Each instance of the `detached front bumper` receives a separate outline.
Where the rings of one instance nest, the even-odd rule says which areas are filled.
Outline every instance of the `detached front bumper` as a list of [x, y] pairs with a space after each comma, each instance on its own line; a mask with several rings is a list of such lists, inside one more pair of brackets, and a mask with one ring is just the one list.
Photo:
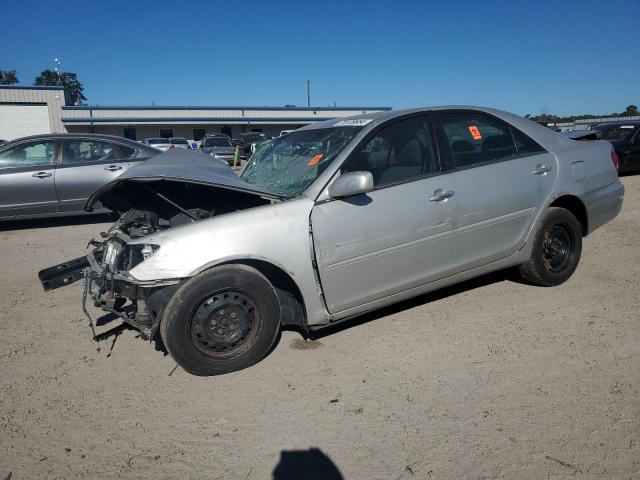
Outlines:
[[95, 323], [86, 307], [87, 302], [90, 298], [94, 306], [119, 317], [125, 322], [139, 330], [144, 338], [151, 339], [155, 336], [165, 307], [181, 283], [180, 279], [139, 282], [125, 273], [112, 272], [106, 267], [100, 264], [91, 252], [91, 254], [39, 271], [39, 277], [45, 291], [56, 289], [70, 284], [84, 278], [84, 286], [82, 302], [82, 308], [88, 319], [95, 339], [99, 339], [94, 328]]

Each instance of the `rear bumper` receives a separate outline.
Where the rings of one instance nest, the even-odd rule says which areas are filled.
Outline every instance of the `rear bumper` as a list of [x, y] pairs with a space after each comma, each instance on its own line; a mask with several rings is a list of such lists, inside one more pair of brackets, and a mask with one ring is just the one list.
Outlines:
[[587, 210], [589, 221], [589, 234], [617, 216], [621, 209], [625, 192], [624, 187], [621, 182], [618, 180], [610, 184], [596, 189], [586, 193], [583, 198]]

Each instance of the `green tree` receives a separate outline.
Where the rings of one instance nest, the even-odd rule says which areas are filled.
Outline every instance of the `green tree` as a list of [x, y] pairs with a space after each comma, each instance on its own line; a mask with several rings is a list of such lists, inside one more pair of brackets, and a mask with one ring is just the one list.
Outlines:
[[77, 74], [72, 72], [56, 72], [48, 69], [43, 71], [40, 75], [35, 78], [34, 84], [41, 86], [63, 86], [65, 90], [65, 96], [68, 97], [69, 102], [75, 105], [80, 105], [87, 99], [83, 94], [83, 85], [77, 79]]
[[15, 70], [10, 70], [4, 71], [0, 70], [0, 85], [12, 85], [18, 83], [19, 83]]
[[636, 116], [640, 115], [638, 108], [636, 105], [630, 105], [628, 106], [627, 106], [625, 111], [621, 113], [621, 116]]

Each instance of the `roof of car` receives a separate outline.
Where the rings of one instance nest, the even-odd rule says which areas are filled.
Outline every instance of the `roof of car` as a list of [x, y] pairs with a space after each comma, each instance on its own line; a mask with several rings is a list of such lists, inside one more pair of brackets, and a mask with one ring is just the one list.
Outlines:
[[73, 139], [90, 139], [110, 141], [132, 145], [139, 146], [138, 142], [122, 137], [104, 134], [84, 133], [52, 133], [50, 134], [43, 134], [27, 136], [14, 139], [2, 144], [3, 148], [12, 143], [31, 140], [50, 139], [64, 138]]
[[640, 120], [631, 120], [629, 121], [622, 121], [606, 122], [600, 123], [597, 125], [593, 128], [604, 127], [618, 126], [627, 125], [636, 126], [640, 126]]

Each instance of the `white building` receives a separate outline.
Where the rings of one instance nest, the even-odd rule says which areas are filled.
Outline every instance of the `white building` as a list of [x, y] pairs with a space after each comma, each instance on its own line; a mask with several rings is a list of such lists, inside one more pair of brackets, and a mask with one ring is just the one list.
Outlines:
[[214, 106], [210, 107], [192, 106], [179, 107], [157, 106], [65, 106], [63, 87], [44, 87], [0, 86], [0, 139], [8, 140], [26, 135], [67, 132], [71, 133], [84, 132], [101, 133], [121, 136], [135, 140], [141, 140], [148, 137], [164, 137], [177, 136], [198, 141], [207, 133], [225, 133], [233, 137], [239, 132], [261, 131], [268, 136], [276, 136], [283, 130], [294, 129], [317, 121], [391, 109], [388, 107], [271, 107]]

